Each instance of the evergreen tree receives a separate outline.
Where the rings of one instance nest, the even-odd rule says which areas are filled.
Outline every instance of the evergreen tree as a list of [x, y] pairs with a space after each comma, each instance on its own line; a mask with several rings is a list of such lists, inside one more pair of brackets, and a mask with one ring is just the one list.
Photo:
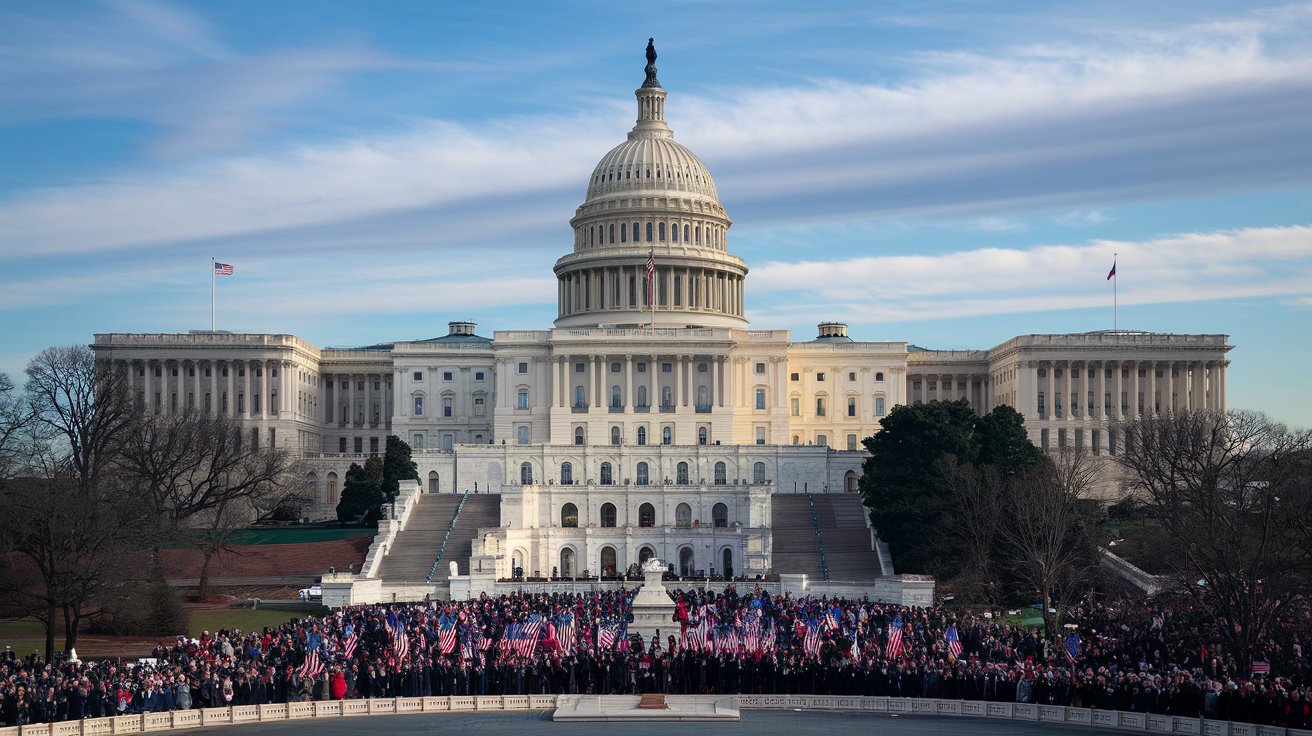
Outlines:
[[383, 476], [383, 462], [378, 456], [373, 456], [368, 459], [363, 467], [355, 463], [351, 465], [346, 474], [340, 499], [337, 509], [338, 520], [346, 522], [361, 519], [368, 524], [376, 523], [381, 516], [381, 506], [387, 500], [382, 490]]
[[395, 499], [399, 492], [400, 480], [418, 480], [417, 464], [411, 459], [412, 449], [408, 444], [395, 435], [389, 435], [386, 440], [385, 452], [382, 462], [382, 492], [389, 502]]

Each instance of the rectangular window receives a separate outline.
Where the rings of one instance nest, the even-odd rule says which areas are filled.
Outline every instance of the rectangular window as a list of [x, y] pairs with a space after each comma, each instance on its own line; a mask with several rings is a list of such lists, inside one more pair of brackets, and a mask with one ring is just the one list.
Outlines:
[[754, 370], [756, 374], [761, 375], [765, 374], [765, 362], [757, 362], [754, 366]]
[[480, 382], [485, 380], [485, 373], [481, 371], [475, 373], [475, 380]]
[[822, 397], [816, 397], [816, 417], [822, 417], [826, 416], [826, 410], [825, 399]]
[[821, 372], [819, 372], [815, 375], [817, 375], [817, 382], [821, 382], [825, 381], [825, 373]]
[[790, 414], [795, 417], [800, 416], [800, 399], [795, 397], [790, 400]]
[[758, 410], [762, 410], [766, 409], [766, 390], [758, 388], [755, 392], [755, 408]]
[[485, 416], [485, 399], [482, 397], [475, 397], [474, 402], [474, 415], [477, 417], [481, 417]]
[[414, 397], [414, 410], [413, 412], [414, 416], [422, 416], [424, 412], [423, 397]]
[[621, 363], [616, 361], [611, 363], [610, 368], [611, 373], [620, 373], [622, 368], [621, 367]]
[[357, 454], [363, 454], [363, 437], [354, 437], [354, 452]]
[[847, 417], [857, 417], [857, 405], [856, 398], [849, 396], [847, 406]]
[[453, 417], [453, 400], [450, 398], [443, 398], [443, 417]]
[[881, 417], [885, 415], [885, 399], [882, 397], [877, 397], [875, 400], [875, 410], [876, 416], [881, 416]]
[[647, 372], [647, 365], [644, 361], [644, 363], [637, 363], [637, 372], [642, 373]]
[[375, 437], [371, 437], [369, 441], [370, 449], [370, 454], [379, 454], [379, 438]]
[[453, 372], [449, 371], [445, 371], [443, 374], [443, 381], [449, 382], [453, 380]]
[[800, 380], [800, 374], [796, 372], [790, 373], [790, 381], [796, 382]]
[[661, 364], [661, 372], [666, 373], [672, 373], [672, 363], [665, 362]]
[[413, 380], [418, 382], [423, 380], [423, 375], [422, 371], [415, 371], [413, 374]]
[[528, 391], [525, 389], [519, 389], [517, 397], [517, 404], [516, 408], [520, 410], [525, 410], [529, 409], [529, 400]]
[[585, 363], [580, 362], [575, 364], [575, 372], [582, 373], [586, 371]]
[[822, 434], [818, 434], [816, 438], [816, 445], [823, 447], [827, 446], [827, 435]]
[[341, 453], [346, 453], [348, 440], [346, 437], [339, 437], [339, 446], [338, 451]]
[[855, 451], [857, 448], [857, 434], [847, 434], [847, 450], [851, 451]]
[[411, 444], [413, 449], [424, 449], [424, 433], [414, 433], [412, 437], [412, 442]]
[[766, 427], [755, 427], [755, 440], [757, 445], [766, 445]]
[[528, 362], [519, 362], [517, 366], [517, 370], [519, 374], [528, 374]]

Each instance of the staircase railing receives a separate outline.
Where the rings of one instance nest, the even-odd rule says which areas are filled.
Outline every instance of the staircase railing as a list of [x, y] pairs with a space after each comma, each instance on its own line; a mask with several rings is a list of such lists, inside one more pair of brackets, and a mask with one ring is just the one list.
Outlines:
[[807, 493], [807, 498], [811, 513], [811, 518], [814, 528], [819, 555], [823, 578], [826, 582], [830, 581], [830, 577], [827, 564], [823, 539], [815, 508], [813, 496], [811, 493]]
[[431, 583], [434, 576], [435, 576], [441, 562], [450, 536], [457, 524], [464, 506], [469, 497], [470, 493], [467, 489], [462, 496], [454, 513], [450, 524], [444, 536], [443, 540], [428, 574], [425, 583]]

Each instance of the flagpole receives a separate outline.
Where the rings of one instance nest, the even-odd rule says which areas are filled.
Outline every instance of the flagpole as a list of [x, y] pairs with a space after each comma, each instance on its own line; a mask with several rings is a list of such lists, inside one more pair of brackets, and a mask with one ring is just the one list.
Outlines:
[[212, 256], [211, 261], [211, 280], [212, 284], [211, 295], [211, 332], [216, 332], [215, 319], [215, 286], [216, 282], [215, 269], [215, 263], [216, 261]]
[[1118, 274], [1115, 273], [1115, 267], [1117, 263], [1118, 254], [1114, 252], [1114, 271], [1113, 276], [1114, 298], [1114, 325], [1113, 330], [1114, 332], [1118, 331]]

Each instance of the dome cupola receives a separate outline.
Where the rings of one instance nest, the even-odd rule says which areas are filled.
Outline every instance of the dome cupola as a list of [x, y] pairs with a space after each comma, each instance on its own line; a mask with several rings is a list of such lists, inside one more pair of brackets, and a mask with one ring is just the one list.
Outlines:
[[638, 117], [626, 140], [604, 155], [592, 172], [585, 199], [571, 222], [575, 233], [574, 252], [558, 260], [554, 268], [559, 280], [559, 315], [555, 325], [565, 327], [642, 324], [671, 327], [698, 326], [745, 327], [742, 290], [747, 264], [727, 251], [726, 235], [731, 224], [720, 203], [710, 171], [692, 151], [673, 140], [673, 132], [664, 119], [666, 94], [656, 77], [654, 42], [649, 39], [645, 82], [636, 90]]

